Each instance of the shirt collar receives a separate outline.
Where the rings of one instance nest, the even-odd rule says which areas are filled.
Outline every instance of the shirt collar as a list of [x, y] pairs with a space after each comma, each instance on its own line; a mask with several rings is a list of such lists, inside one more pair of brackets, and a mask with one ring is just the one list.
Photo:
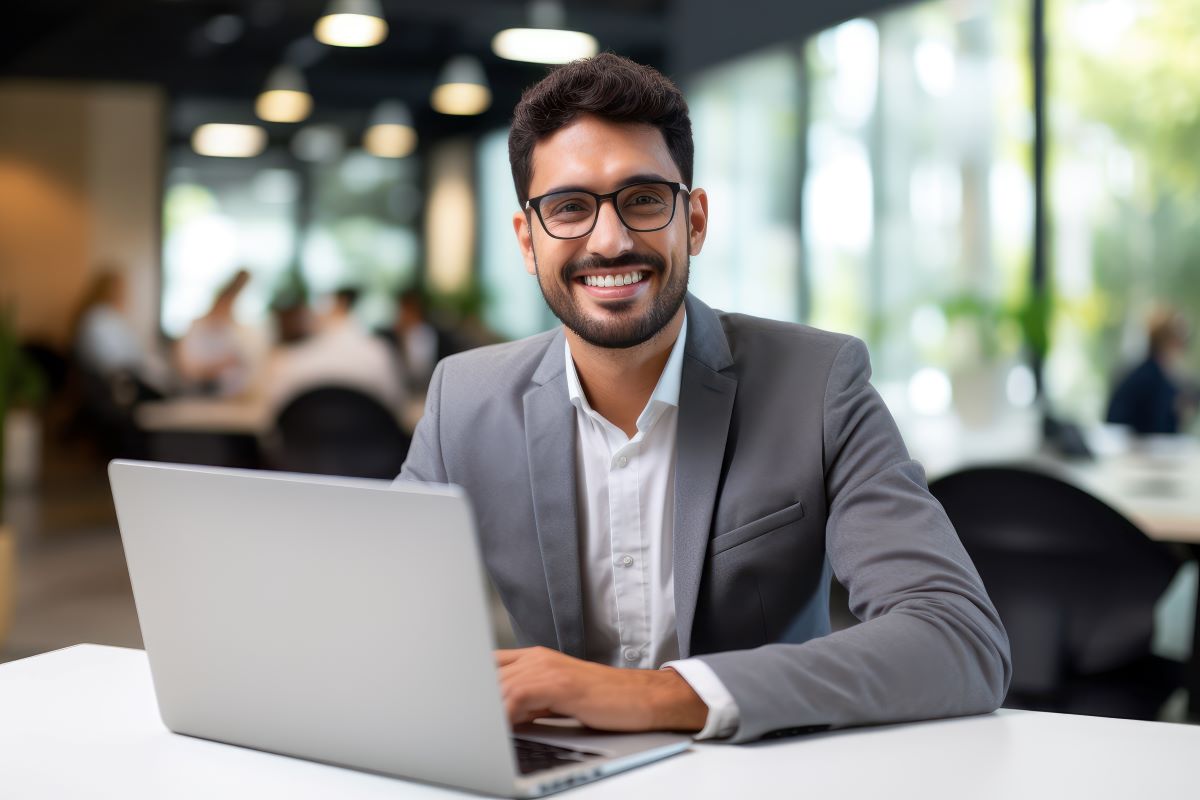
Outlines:
[[[643, 427], [643, 421], [651, 410], [660, 405], [666, 405], [678, 407], [682, 372], [682, 366], [688, 326], [686, 311], [681, 327], [666, 364], [645, 409], [639, 417], [638, 424], [639, 429]], [[571, 403], [586, 413], [594, 413], [583, 392], [572, 357], [568, 341], [564, 339], [565, 370], [567, 379], [568, 397]]]

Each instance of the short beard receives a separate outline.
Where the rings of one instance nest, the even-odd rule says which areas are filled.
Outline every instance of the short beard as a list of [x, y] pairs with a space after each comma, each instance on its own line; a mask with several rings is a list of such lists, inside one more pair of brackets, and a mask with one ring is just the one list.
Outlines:
[[683, 272], [672, 275], [654, 298], [647, 313], [639, 317], [632, 317], [633, 300], [607, 303], [606, 308], [612, 316], [619, 316], [615, 321], [593, 319], [583, 314], [574, 298], [572, 284], [580, 272], [591, 269], [640, 266], [660, 275], [666, 274], [666, 265], [662, 258], [654, 254], [627, 253], [612, 259], [590, 257], [567, 262], [561, 270], [562, 284], [548, 288], [541, 279], [537, 257], [534, 251], [533, 259], [543, 297], [553, 313], [565, 326], [588, 344], [609, 349], [629, 349], [650, 340], [671, 322], [684, 302], [690, 277], [690, 256], [685, 256]]

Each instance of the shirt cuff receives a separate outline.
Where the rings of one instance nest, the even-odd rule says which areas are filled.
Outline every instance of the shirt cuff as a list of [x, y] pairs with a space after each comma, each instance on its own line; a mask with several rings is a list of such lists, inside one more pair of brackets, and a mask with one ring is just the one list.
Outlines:
[[699, 659], [692, 658], [667, 662], [662, 667], [674, 669], [690, 686], [708, 707], [708, 713], [705, 724], [701, 731], [694, 736], [695, 739], [704, 739], [728, 737], [736, 731], [740, 723], [740, 714], [733, 697], [710, 666]]

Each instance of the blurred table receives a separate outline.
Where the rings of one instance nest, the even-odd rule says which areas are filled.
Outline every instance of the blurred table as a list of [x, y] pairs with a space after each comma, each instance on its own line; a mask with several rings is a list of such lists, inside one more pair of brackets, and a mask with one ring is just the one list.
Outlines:
[[[828, 797], [909, 800], [1007, 800], [1026, 797], [1181, 798], [1196, 795], [1195, 755], [1200, 752], [1200, 726], [1004, 710], [985, 716], [843, 730], [747, 745], [694, 743], [692, 751], [575, 789], [560, 796], [575, 799], [678, 797], [700, 800], [737, 797], [764, 798]], [[172, 734], [159, 719], [147, 658], [141, 650], [82, 645], [0, 666], [0, 763], [4, 764], [0, 795], [28, 800], [68, 798], [265, 798], [472, 798], [478, 795]]]
[[1103, 500], [1124, 514], [1153, 539], [1200, 545], [1200, 442], [1190, 437], [1157, 437], [1148, 440], [1123, 453], [1098, 456], [1094, 461], [1053, 459], [1043, 456], [1038, 460], [1069, 481]]
[[274, 419], [268, 404], [261, 398], [210, 398], [184, 397], [140, 404], [135, 411], [135, 421], [147, 435], [147, 456], [153, 460], [230, 467], [255, 468], [262, 466], [260, 440], [270, 433]]
[[193, 398], [189, 397], [142, 403], [137, 407], [135, 417], [138, 424], [142, 429], [151, 432], [178, 432], [235, 434], [256, 436], [268, 433], [273, 420], [269, 406], [264, 400], [255, 398], [243, 399]]

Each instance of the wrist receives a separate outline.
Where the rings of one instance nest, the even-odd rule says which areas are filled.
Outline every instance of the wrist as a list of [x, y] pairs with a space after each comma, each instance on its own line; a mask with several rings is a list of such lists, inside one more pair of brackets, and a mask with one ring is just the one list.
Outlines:
[[651, 702], [653, 729], [692, 732], [702, 731], [707, 720], [708, 707], [687, 681], [675, 670], [668, 667], [655, 671], [655, 690], [652, 694]]

